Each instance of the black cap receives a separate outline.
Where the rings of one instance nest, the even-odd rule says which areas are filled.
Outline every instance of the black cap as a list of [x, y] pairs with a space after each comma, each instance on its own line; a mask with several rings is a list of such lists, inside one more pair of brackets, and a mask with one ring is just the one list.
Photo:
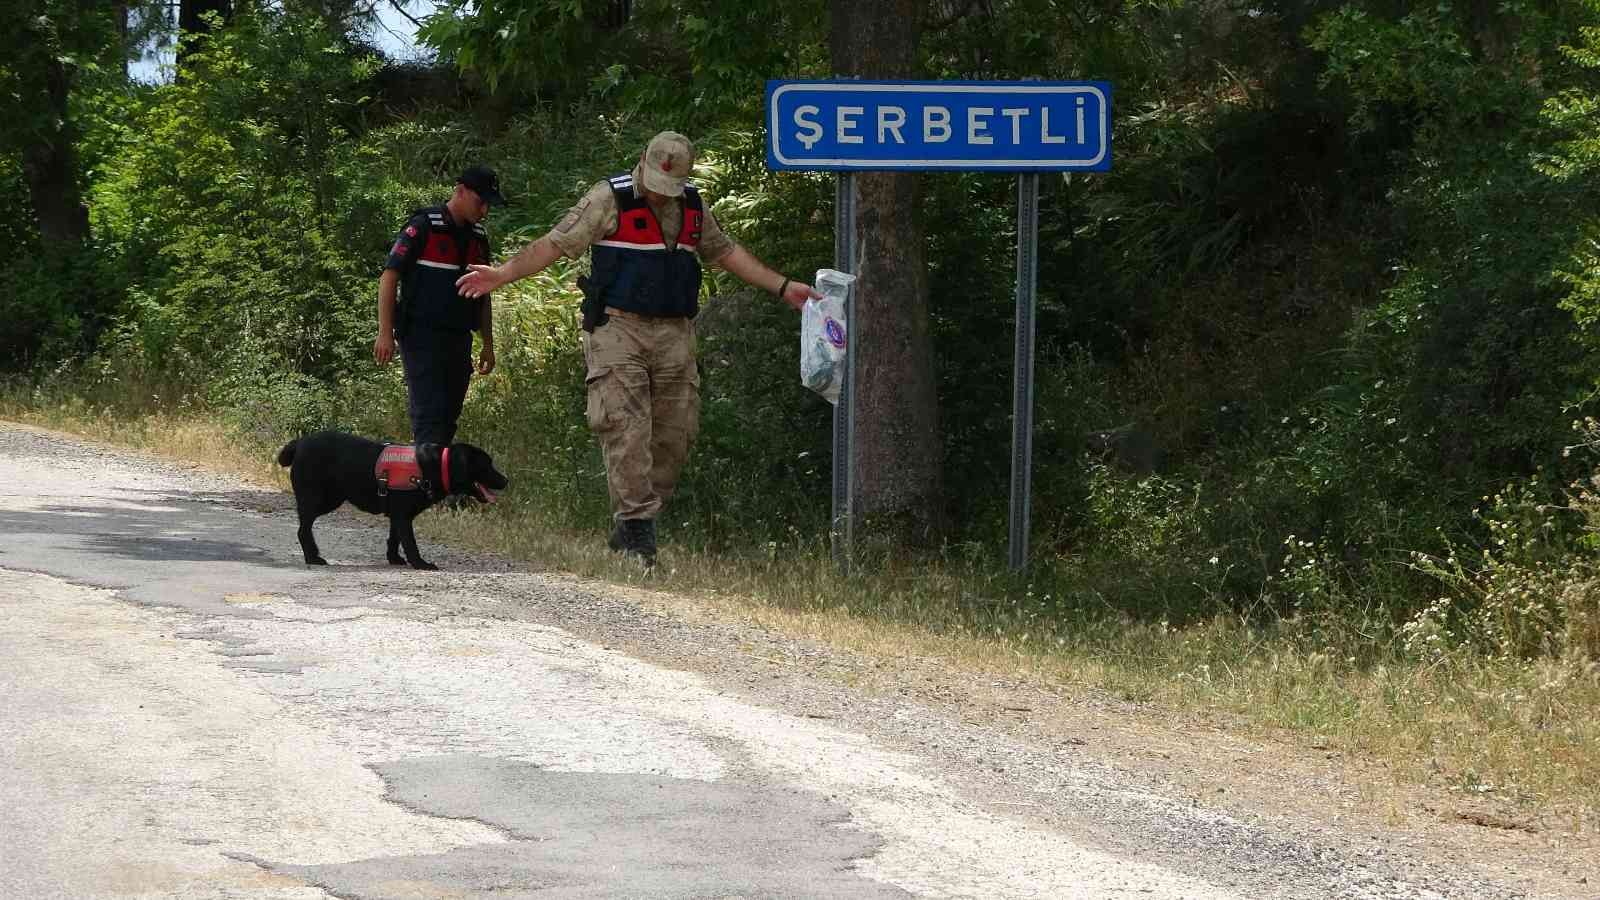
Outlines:
[[499, 190], [498, 178], [493, 170], [483, 166], [471, 166], [461, 173], [457, 181], [476, 192], [489, 206], [503, 206], [506, 200]]

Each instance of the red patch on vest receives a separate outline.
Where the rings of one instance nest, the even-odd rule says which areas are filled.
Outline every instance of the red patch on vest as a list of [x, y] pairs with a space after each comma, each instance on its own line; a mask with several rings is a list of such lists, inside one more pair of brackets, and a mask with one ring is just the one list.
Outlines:
[[[622, 243], [651, 246], [664, 244], [664, 235], [654, 214], [646, 209], [622, 211], [619, 215], [618, 226], [606, 239]], [[694, 249], [700, 241], [703, 224], [703, 211], [685, 207], [681, 231], [676, 246], [685, 249]]]
[[663, 244], [663, 234], [654, 216], [645, 214], [641, 211], [628, 211], [619, 217], [619, 226], [610, 239], [629, 244], [654, 245]]
[[383, 448], [375, 467], [375, 476], [380, 483], [385, 483], [388, 490], [412, 490], [419, 489], [423, 478], [420, 466], [416, 460], [415, 445], [388, 445]]
[[454, 240], [448, 234], [430, 233], [428, 240], [423, 249], [420, 258], [424, 261], [458, 265], [462, 264], [461, 254]]
[[670, 174], [671, 170], [671, 160], [670, 158], [662, 162], [661, 166], [661, 170]]

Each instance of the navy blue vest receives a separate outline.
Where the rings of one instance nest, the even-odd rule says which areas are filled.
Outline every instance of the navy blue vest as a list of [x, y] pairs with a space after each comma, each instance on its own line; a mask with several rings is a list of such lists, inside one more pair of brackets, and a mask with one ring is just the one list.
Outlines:
[[697, 254], [704, 214], [702, 201], [695, 187], [685, 185], [683, 200], [683, 221], [674, 247], [667, 246], [658, 220], [643, 197], [635, 195], [631, 173], [608, 178], [618, 209], [618, 228], [592, 246], [592, 279], [599, 288], [605, 305], [643, 315], [662, 317], [692, 317], [697, 314], [702, 271]]
[[454, 231], [443, 205], [419, 209], [409, 221], [394, 247], [402, 253], [391, 252], [389, 267], [401, 271], [400, 296], [402, 301], [400, 331], [414, 336], [420, 331], [468, 332], [480, 328], [483, 298], [469, 299], [459, 295], [455, 282], [469, 264], [488, 264], [489, 248], [486, 231], [481, 223]]

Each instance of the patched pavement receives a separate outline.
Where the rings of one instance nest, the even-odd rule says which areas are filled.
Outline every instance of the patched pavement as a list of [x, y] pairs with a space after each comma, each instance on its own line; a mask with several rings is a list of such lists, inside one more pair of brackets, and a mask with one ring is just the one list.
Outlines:
[[918, 757], [827, 722], [754, 704], [701, 675], [668, 670], [496, 609], [534, 595], [554, 604], [583, 602], [572, 582], [438, 554], [455, 571], [420, 573], [376, 564], [382, 531], [318, 524], [330, 568], [304, 568], [281, 495], [24, 428], [0, 427], [0, 773], [0, 897], [29, 897], [1175, 897], [1243, 896], [1205, 878], [1096, 849], [1032, 821], [997, 815]]

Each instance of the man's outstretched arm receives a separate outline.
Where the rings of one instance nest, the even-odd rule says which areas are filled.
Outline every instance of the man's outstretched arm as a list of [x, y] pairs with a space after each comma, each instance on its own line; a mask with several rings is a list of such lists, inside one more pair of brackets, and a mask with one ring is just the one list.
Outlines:
[[473, 298], [488, 294], [502, 286], [537, 273], [547, 267], [563, 254], [547, 237], [542, 237], [528, 244], [511, 259], [499, 266], [471, 265], [468, 272], [460, 277], [456, 282], [459, 294], [466, 297]]
[[713, 264], [730, 272], [752, 286], [776, 294], [795, 310], [801, 309], [808, 298], [820, 297], [809, 284], [796, 280], [789, 279], [768, 267], [741, 245], [736, 246], [716, 260]]

